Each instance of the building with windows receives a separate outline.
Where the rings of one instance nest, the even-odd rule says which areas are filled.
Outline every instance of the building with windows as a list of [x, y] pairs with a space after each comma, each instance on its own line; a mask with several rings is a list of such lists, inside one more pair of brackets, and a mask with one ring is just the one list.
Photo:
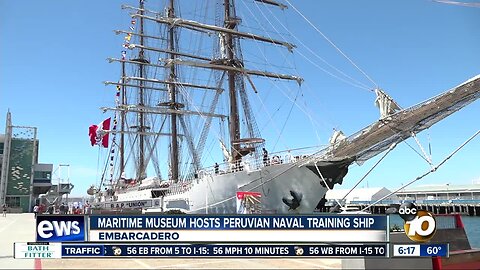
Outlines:
[[480, 203], [480, 183], [467, 184], [457, 185], [453, 184], [433, 185], [428, 185], [402, 189], [397, 193], [399, 198], [403, 201], [414, 201], [418, 203], [472, 203], [476, 204]]
[[393, 194], [391, 191], [385, 188], [358, 188], [353, 190], [345, 189], [335, 189], [327, 191], [325, 198], [327, 199], [327, 204], [334, 205], [338, 202], [342, 204], [370, 204], [378, 201], [378, 204], [387, 204], [407, 202], [413, 202], [419, 204], [480, 204], [480, 183], [474, 183], [470, 184], [459, 184], [427, 185], [414, 187], [404, 188]]
[[379, 204], [386, 204], [397, 203], [399, 199], [396, 194], [392, 194], [392, 192], [386, 188], [382, 187], [374, 187], [370, 188], [359, 188], [351, 190], [349, 189], [343, 189], [337, 188], [327, 191], [325, 198], [328, 204], [334, 204], [339, 201], [342, 204], [369, 204], [378, 201]]
[[7, 114], [5, 134], [0, 134], [0, 203], [8, 205], [11, 212], [31, 212], [33, 206], [40, 195], [49, 192], [52, 188], [52, 179], [53, 165], [38, 163], [39, 145], [39, 141], [37, 138], [37, 127], [13, 126], [11, 122], [11, 115], [9, 111]]

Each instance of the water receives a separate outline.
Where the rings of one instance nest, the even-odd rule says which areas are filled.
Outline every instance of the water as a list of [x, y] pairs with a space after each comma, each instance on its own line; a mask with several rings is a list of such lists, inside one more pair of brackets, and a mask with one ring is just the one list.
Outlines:
[[480, 217], [466, 216], [462, 216], [462, 220], [464, 224], [467, 236], [469, 240], [472, 247], [473, 248], [480, 248]]
[[[462, 216], [462, 219], [466, 233], [468, 239], [472, 248], [480, 248], [480, 217], [472, 216]], [[404, 221], [401, 219], [399, 215], [390, 215], [390, 227], [391, 227], [395, 224], [403, 228]]]

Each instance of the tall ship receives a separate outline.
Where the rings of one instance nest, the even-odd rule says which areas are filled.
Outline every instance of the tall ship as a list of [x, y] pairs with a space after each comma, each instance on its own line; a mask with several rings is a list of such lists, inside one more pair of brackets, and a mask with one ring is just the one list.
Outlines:
[[[94, 208], [115, 210], [130, 208], [140, 208], [147, 212], [163, 212], [175, 210], [187, 213], [311, 213], [317, 208], [325, 206], [325, 192], [341, 184], [352, 163], [360, 164], [424, 130], [477, 99], [480, 94], [480, 76], [475, 77], [437, 96], [408, 108], [402, 108], [382, 89], [375, 89], [376, 103], [380, 110], [380, 119], [349, 137], [336, 130], [326, 146], [289, 149], [271, 154], [258, 127], [254, 112], [266, 113], [251, 105], [251, 97], [262, 91], [263, 84], [256, 80], [271, 80], [275, 83], [290, 83], [301, 85], [303, 80], [299, 75], [258, 69], [243, 57], [242, 46], [244, 42], [269, 45], [283, 49], [287, 53], [296, 52], [294, 44], [239, 27], [247, 18], [237, 17], [237, 6], [234, 0], [211, 1], [215, 16], [204, 21], [202, 16], [184, 17], [190, 13], [181, 14], [179, 4], [196, 5], [197, 1], [167, 0], [165, 8], [157, 10], [148, 9], [144, 0], [140, 0], [137, 6], [121, 6], [131, 14], [129, 29], [114, 31], [124, 37], [123, 49], [118, 57], [107, 58], [109, 62], [116, 63], [120, 74], [119, 80], [105, 81], [106, 85], [116, 91], [114, 105], [100, 108], [109, 118], [97, 125], [92, 125], [89, 131], [92, 144], [107, 148], [101, 179], [86, 192], [94, 198]], [[255, 0], [255, 5], [265, 5], [271, 8], [287, 9], [288, 5], [272, 0]]]

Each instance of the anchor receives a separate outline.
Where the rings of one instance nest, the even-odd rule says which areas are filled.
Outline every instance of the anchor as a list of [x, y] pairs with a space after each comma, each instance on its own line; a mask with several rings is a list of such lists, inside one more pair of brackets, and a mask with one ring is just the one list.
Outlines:
[[294, 198], [292, 199], [288, 199], [290, 198], [283, 197], [282, 200], [289, 208], [288, 210], [294, 210], [298, 208], [299, 207], [303, 196], [302, 193], [298, 193], [294, 191], [290, 190], [290, 195]]

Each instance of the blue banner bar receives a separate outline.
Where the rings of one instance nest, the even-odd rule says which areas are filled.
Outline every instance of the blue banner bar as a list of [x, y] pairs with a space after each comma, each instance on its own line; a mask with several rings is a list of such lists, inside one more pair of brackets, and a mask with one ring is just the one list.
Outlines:
[[432, 257], [436, 256], [441, 257], [448, 257], [449, 255], [449, 248], [448, 244], [421, 244], [420, 247], [420, 256], [425, 257]]
[[314, 215], [294, 216], [290, 215], [278, 216], [236, 215], [227, 215], [223, 216], [213, 215], [166, 215], [158, 216], [150, 215], [128, 216], [90, 216], [90, 230], [153, 230], [157, 229], [172, 230], [277, 230], [383, 230], [387, 230], [387, 220], [386, 216], [372, 215]]
[[94, 257], [96, 256], [100, 257], [104, 256], [106, 252], [105, 247], [105, 245], [99, 244], [83, 244], [79, 245], [73, 244], [62, 244], [62, 257]]
[[239, 244], [164, 244], [160, 245], [132, 244], [106, 244], [102, 245], [98, 244], [62, 244], [62, 258], [75, 257], [89, 257], [93, 258], [104, 257], [122, 258], [129, 257], [365, 257], [385, 257], [387, 253], [387, 249], [386, 244], [361, 245], [347, 244], [323, 245], [314, 244], [310, 245], [305, 245], [253, 244], [249, 245]]

